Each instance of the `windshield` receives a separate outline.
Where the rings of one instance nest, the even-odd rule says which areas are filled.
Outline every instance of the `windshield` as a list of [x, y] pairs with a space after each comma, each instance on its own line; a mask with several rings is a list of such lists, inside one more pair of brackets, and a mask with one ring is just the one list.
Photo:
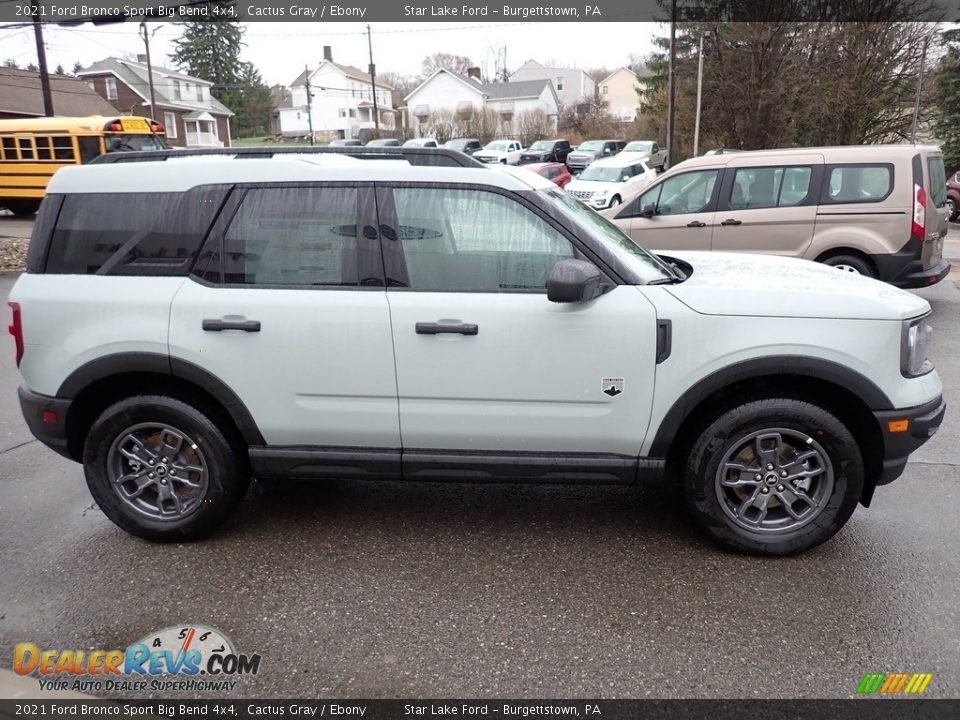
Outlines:
[[556, 201], [562, 214], [568, 219], [589, 231], [591, 236], [611, 249], [624, 263], [628, 265], [647, 283], [671, 279], [674, 275], [669, 266], [657, 256], [633, 241], [614, 224], [596, 212], [559, 189], [543, 191]]
[[484, 149], [496, 151], [506, 151], [509, 146], [509, 142], [499, 141], [489, 143]]
[[653, 143], [645, 141], [634, 141], [627, 144], [624, 149], [624, 152], [651, 152]]
[[553, 144], [552, 142], [544, 141], [537, 141], [532, 144], [528, 149], [532, 151], [539, 151], [550, 150]]
[[606, 182], [621, 182], [627, 179], [622, 175], [628, 171], [624, 168], [614, 167], [602, 167], [590, 166], [579, 175], [579, 180]]
[[590, 141], [580, 144], [577, 150], [588, 151], [598, 151], [603, 149], [603, 141]]
[[119, 152], [149, 150], [158, 150], [165, 149], [167, 146], [160, 137], [152, 134], [114, 134], [112, 133], [105, 136], [105, 142], [106, 152]]
[[469, 141], [464, 139], [454, 139], [456, 140], [451, 140], [444, 143], [444, 147], [458, 150], [462, 149], [466, 147]]

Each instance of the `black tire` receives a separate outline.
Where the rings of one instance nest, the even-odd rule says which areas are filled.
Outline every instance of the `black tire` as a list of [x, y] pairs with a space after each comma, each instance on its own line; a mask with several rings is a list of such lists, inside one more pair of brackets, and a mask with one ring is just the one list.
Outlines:
[[5, 207], [14, 215], [19, 217], [35, 214], [39, 208], [40, 204], [39, 200], [13, 200], [5, 202]]
[[[751, 401], [725, 412], [704, 429], [693, 443], [684, 471], [683, 488], [687, 506], [700, 529], [727, 548], [749, 554], [783, 556], [802, 552], [825, 542], [843, 527], [856, 508], [864, 483], [863, 462], [859, 448], [849, 429], [829, 411], [809, 402], [786, 398], [776, 398]], [[787, 517], [787, 504], [777, 498], [790, 496], [797, 498], [801, 489], [774, 478], [780, 471], [780, 462], [772, 472], [760, 461], [763, 481], [736, 488], [725, 487], [722, 480], [755, 482], [756, 476], [751, 469], [735, 479], [729, 475], [741, 470], [722, 469], [739, 447], [749, 456], [749, 443], [760, 443], [773, 437], [799, 437], [802, 449], [795, 455], [784, 454], [788, 459], [814, 453], [813, 458], [791, 472], [812, 472], [821, 467], [821, 471], [803, 493], [813, 499], [821, 492], [818, 504], [799, 502], [800, 507], [814, 510], [805, 521]], [[771, 511], [784, 518], [782, 527], [776, 527], [777, 515], [771, 516], [768, 527], [751, 529], [741, 526], [748, 518], [734, 519], [744, 507], [733, 509], [743, 496], [733, 497], [738, 491], [758, 499], [760, 492], [766, 492], [766, 504], [779, 503], [764, 512], [767, 517]]]
[[[170, 397], [145, 395], [127, 398], [107, 408], [93, 424], [85, 440], [83, 461], [86, 480], [91, 493], [107, 517], [122, 529], [138, 537], [155, 542], [184, 542], [204, 538], [218, 528], [234, 511], [245, 495], [250, 479], [243, 449], [229, 441], [227, 436], [207, 414], [189, 404]], [[181, 478], [174, 478], [175, 470], [168, 475], [170, 491], [179, 488], [186, 502], [182, 515], [168, 518], [156, 518], [134, 505], [149, 505], [151, 496], [156, 497], [158, 506], [165, 506], [156, 480], [143, 482], [153, 486], [140, 492], [136, 500], [125, 499], [112, 479], [119, 472], [140, 472], [139, 480], [144, 480], [142, 472], [132, 466], [122, 446], [123, 440], [141, 432], [147, 434], [153, 425], [168, 427], [181, 434], [182, 453], [168, 444], [155, 445], [150, 465], [159, 454], [164, 455], [164, 467], [177, 468], [175, 453], [185, 467], [203, 467], [203, 472], [193, 472], [191, 480], [201, 487], [193, 489]], [[175, 432], [150, 436], [167, 439], [176, 437]], [[149, 450], [136, 449], [144, 458]], [[118, 461], [123, 470], [116, 469]]]
[[830, 266], [850, 272], [873, 278], [876, 278], [876, 272], [870, 263], [866, 260], [855, 255], [837, 255], [824, 259], [823, 263]]
[[622, 201], [619, 195], [615, 195], [610, 201], [608, 208], [612, 208], [617, 207], [621, 204]]
[[960, 219], [960, 207], [952, 198], [948, 198], [947, 202], [948, 218], [949, 221], [954, 221]]

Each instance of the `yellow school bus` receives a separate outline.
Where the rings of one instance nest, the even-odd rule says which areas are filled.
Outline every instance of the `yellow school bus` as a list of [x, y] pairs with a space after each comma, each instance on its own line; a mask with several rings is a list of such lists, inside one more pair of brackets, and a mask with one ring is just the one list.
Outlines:
[[121, 151], [162, 149], [166, 147], [164, 127], [157, 122], [144, 117], [126, 116], [120, 117], [91, 116], [87, 117], [49, 117], [0, 120], [0, 204], [18, 216], [35, 213], [45, 193], [47, 184], [55, 171], [66, 165], [86, 163], [104, 153]]

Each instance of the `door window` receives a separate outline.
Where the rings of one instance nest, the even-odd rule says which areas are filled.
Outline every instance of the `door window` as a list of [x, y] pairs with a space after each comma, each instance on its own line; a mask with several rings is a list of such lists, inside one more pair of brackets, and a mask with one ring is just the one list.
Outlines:
[[224, 279], [227, 284], [281, 286], [358, 286], [357, 215], [358, 192], [356, 188], [334, 187], [282, 187], [249, 189], [223, 238]]
[[764, 167], [736, 169], [730, 199], [730, 208], [734, 210], [745, 209], [754, 209], [796, 206], [808, 196], [812, 174], [812, 167]]
[[573, 245], [544, 220], [514, 200], [492, 192], [436, 188], [397, 188], [394, 192], [399, 231], [410, 287], [417, 290], [476, 292], [499, 292], [515, 290], [544, 290], [550, 270], [557, 261], [574, 257]]
[[639, 212], [648, 205], [653, 204], [658, 215], [671, 215], [704, 212], [710, 204], [718, 175], [718, 170], [706, 170], [681, 174], [671, 177], [639, 197], [637, 207]]

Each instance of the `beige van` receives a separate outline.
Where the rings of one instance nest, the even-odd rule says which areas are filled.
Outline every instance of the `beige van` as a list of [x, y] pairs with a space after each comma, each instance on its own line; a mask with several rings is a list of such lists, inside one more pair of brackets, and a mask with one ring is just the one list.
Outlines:
[[941, 256], [948, 215], [943, 156], [938, 147], [905, 145], [874, 145], [755, 151], [699, 157], [680, 163], [622, 205], [601, 212], [643, 246], [663, 252], [674, 250], [702, 250], [771, 253], [819, 261], [849, 272], [871, 276], [901, 287], [922, 287], [937, 283], [949, 273], [950, 263]]

